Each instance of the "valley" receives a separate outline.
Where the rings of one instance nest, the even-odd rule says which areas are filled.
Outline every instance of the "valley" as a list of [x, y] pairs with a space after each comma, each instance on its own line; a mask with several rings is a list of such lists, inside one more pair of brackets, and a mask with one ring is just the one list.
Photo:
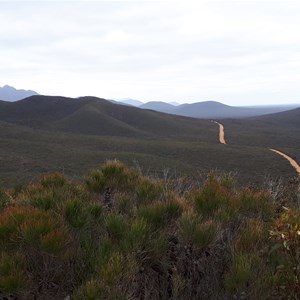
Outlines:
[[6, 186], [13, 182], [29, 182], [35, 180], [36, 176], [46, 172], [59, 171], [71, 177], [78, 178], [107, 160], [116, 158], [132, 166], [137, 166], [147, 173], [160, 177], [168, 171], [169, 176], [189, 176], [195, 180], [199, 180], [212, 170], [221, 173], [232, 172], [242, 184], [259, 183], [269, 176], [289, 178], [295, 175], [294, 169], [284, 160], [270, 154], [269, 147], [288, 154], [296, 160], [299, 156], [299, 110], [262, 117], [242, 119], [228, 119], [220, 120], [226, 129], [226, 148], [218, 140], [219, 128], [211, 121], [172, 115], [112, 103], [103, 99], [92, 97], [84, 97], [76, 99], [61, 97], [34, 96], [12, 103], [0, 102], [0, 181], [0, 185]]

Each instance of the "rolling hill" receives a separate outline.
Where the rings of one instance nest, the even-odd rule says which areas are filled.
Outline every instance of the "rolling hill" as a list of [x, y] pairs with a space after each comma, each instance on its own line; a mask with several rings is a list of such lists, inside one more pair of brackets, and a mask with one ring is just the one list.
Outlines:
[[237, 118], [243, 118], [262, 115], [280, 112], [292, 109], [298, 107], [299, 105], [285, 105], [263, 106], [258, 106], [238, 107], [226, 105], [216, 101], [206, 101], [189, 104], [184, 104], [176, 106], [162, 102], [149, 102], [144, 104], [139, 107], [145, 109], [150, 109], [167, 113], [172, 114], [204, 119], [212, 119], [216, 118], [220, 119]]
[[[280, 115], [276, 118], [283, 118], [280, 135], [274, 133], [274, 116], [270, 117], [272, 121], [266, 122], [263, 118], [259, 121], [254, 119], [236, 120], [224, 120], [225, 134], [228, 145], [224, 146], [218, 143], [218, 126], [210, 121], [166, 114], [113, 103], [106, 100], [92, 97], [84, 97], [76, 99], [61, 97], [34, 96], [12, 103], [0, 101], [0, 184], [8, 184], [13, 180], [26, 181], [31, 180], [38, 174], [57, 170], [76, 178], [108, 159], [116, 158], [130, 165], [136, 165], [150, 173], [164, 176], [165, 172], [171, 174], [188, 175], [196, 180], [211, 170], [218, 170], [218, 172], [237, 172], [239, 181], [261, 183], [266, 175], [289, 177], [294, 175], [294, 171], [286, 162], [270, 152], [267, 148], [275, 144], [288, 153], [297, 155], [299, 129], [295, 126], [294, 135], [290, 134], [292, 125], [283, 126], [285, 118], [291, 119], [291, 115]], [[269, 132], [273, 133], [273, 144], [268, 142]], [[296, 123], [298, 111], [292, 113]]]
[[0, 101], [0, 120], [11, 123], [27, 126], [33, 128], [85, 134], [117, 136], [130, 136], [149, 137], [158, 136], [169, 137], [173, 136], [185, 138], [199, 136], [203, 137], [207, 136], [209, 141], [214, 139], [209, 137], [210, 127], [206, 121], [178, 116], [174, 116], [166, 114], [113, 103], [103, 99], [92, 97], [71, 98], [44, 96], [33, 96], [13, 103]]
[[151, 101], [139, 106], [139, 108], [145, 109], [149, 109], [153, 110], [167, 113], [171, 113], [172, 111], [176, 109], [176, 106], [175, 106], [171, 104], [159, 101]]
[[288, 154], [300, 164], [300, 108], [268, 115], [250, 118], [235, 120], [223, 120], [222, 122], [225, 127], [226, 133], [225, 133], [227, 142], [236, 145], [261, 147], [270, 148], [275, 148]]

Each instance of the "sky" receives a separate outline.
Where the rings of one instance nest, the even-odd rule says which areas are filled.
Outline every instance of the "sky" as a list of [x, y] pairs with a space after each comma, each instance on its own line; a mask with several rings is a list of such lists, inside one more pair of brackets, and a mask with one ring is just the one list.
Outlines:
[[10, 85], [20, 89], [32, 89], [41, 94], [75, 97], [90, 95], [110, 99], [132, 98], [144, 101], [157, 101], [189, 103], [211, 100], [219, 101], [231, 105], [244, 105], [300, 103], [300, 0], [270, 1], [225, 1], [34, 1], [0, 1], [0, 86]]

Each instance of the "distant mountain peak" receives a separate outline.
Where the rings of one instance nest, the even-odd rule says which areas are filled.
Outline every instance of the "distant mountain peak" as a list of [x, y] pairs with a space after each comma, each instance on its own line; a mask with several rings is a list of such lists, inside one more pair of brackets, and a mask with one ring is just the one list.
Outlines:
[[17, 101], [28, 97], [34, 95], [38, 95], [38, 93], [32, 90], [17, 89], [7, 84], [2, 87], [0, 87], [0, 100], [9, 101]]
[[115, 100], [120, 103], [121, 103], [131, 106], [139, 107], [139, 106], [144, 104], [145, 103], [139, 100], [128, 98], [123, 98], [121, 99], [113, 99]]

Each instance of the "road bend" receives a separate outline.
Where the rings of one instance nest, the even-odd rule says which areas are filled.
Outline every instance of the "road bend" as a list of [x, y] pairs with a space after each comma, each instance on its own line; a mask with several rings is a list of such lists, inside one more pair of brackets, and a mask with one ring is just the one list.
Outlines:
[[270, 149], [268, 150], [272, 151], [277, 154], [283, 157], [289, 161], [290, 163], [298, 173], [300, 176], [300, 167], [296, 161], [286, 154], [280, 151], [274, 149]]

